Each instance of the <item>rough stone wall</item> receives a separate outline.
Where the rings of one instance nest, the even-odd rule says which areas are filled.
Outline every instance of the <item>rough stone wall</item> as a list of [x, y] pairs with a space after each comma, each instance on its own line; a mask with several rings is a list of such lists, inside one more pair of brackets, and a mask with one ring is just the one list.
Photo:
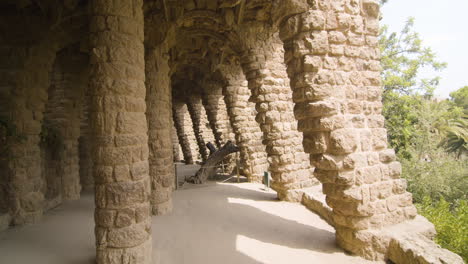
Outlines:
[[227, 111], [235, 136], [237, 144], [240, 148], [241, 160], [242, 166], [249, 181], [256, 182], [262, 182], [263, 173], [268, 170], [269, 165], [266, 156], [265, 147], [262, 143], [262, 133], [259, 126], [255, 120], [256, 111], [252, 102], [249, 102], [250, 92], [247, 86], [247, 82], [239, 66], [232, 65], [229, 67], [221, 67], [222, 72], [227, 81], [227, 85], [223, 89], [224, 99], [227, 107]]
[[[41, 218], [44, 207], [44, 178], [42, 173], [40, 143], [40, 135], [45, 107], [47, 101], [49, 84], [49, 74], [54, 63], [56, 52], [73, 43], [78, 42], [80, 37], [84, 34], [85, 21], [81, 15], [74, 16], [66, 23], [54, 21], [54, 27], [50, 25], [51, 21], [44, 16], [40, 16], [31, 9], [20, 11], [10, 5], [5, 10], [0, 17], [0, 59], [3, 70], [1, 71], [0, 86], [0, 114], [12, 125], [17, 128], [16, 132], [23, 140], [13, 142], [6, 156], [6, 161], [0, 162], [0, 177], [7, 177], [8, 190], [7, 196], [9, 213], [11, 220], [10, 224], [17, 225], [35, 222]], [[68, 10], [63, 14], [68, 16]], [[4, 105], [3, 101], [8, 101]]]
[[395, 159], [394, 150], [387, 149], [386, 132], [382, 114], [380, 70], [378, 39], [378, 4], [373, 1], [320, 1], [313, 2], [310, 11], [289, 18], [284, 24], [280, 33], [286, 52], [285, 58], [288, 68], [295, 105], [295, 116], [299, 121], [298, 128], [304, 135], [304, 147], [315, 167], [315, 175], [322, 183], [327, 202], [333, 209], [333, 218], [337, 233], [337, 242], [345, 249], [368, 258], [384, 258], [389, 243], [370, 231], [413, 218], [416, 214], [410, 193], [406, 192], [406, 182], [400, 178], [401, 166]]
[[227, 109], [222, 92], [222, 84], [215, 82], [205, 82], [203, 85], [204, 91], [203, 89], [202, 99], [204, 107], [205, 107], [209, 123], [214, 135], [216, 146], [219, 148], [226, 142], [229, 140], [234, 141], [234, 136], [227, 111]]
[[95, 209], [95, 229], [97, 253], [96, 262], [100, 264], [133, 263], [152, 264], [151, 213], [150, 197], [151, 191], [151, 181], [149, 177], [147, 123], [145, 113], [146, 109], [145, 64], [142, 0], [125, 0], [110, 2], [106, 0], [90, 1], [90, 46], [92, 51], [90, 55], [90, 80], [89, 87], [91, 95], [91, 125], [95, 138], [94, 145]]
[[173, 147], [172, 142], [172, 92], [169, 74], [168, 56], [163, 54], [162, 47], [152, 50], [146, 51], [146, 94], [148, 127], [149, 163], [152, 191], [151, 196], [152, 212], [156, 215], [165, 214], [172, 211], [172, 201], [171, 197], [174, 181]]
[[79, 155], [78, 140], [80, 133], [80, 123], [83, 99], [87, 84], [87, 68], [88, 60], [87, 55], [79, 52], [79, 46], [75, 45], [58, 52], [51, 75], [51, 79], [41, 133], [41, 147], [43, 163], [43, 174], [44, 180], [43, 191], [45, 198], [45, 209], [53, 208], [64, 200], [79, 199], [81, 189], [79, 171]]
[[200, 94], [193, 94], [187, 98], [187, 105], [188, 111], [190, 115], [193, 127], [194, 136], [195, 136], [201, 158], [204, 163], [208, 157], [208, 151], [206, 147], [206, 143], [203, 134], [203, 128], [204, 124], [202, 122], [202, 110], [203, 106], [201, 100]]
[[293, 190], [309, 187], [318, 182], [313, 176], [313, 168], [311, 168], [308, 156], [304, 151], [302, 145], [302, 136], [297, 129], [297, 122], [294, 116], [293, 109], [292, 92], [289, 85], [289, 80], [284, 62], [284, 51], [282, 42], [279, 38], [278, 33], [264, 24], [253, 24], [245, 27], [241, 34], [241, 38], [244, 42], [246, 49], [241, 59], [243, 68], [252, 94], [251, 99], [256, 105], [257, 114], [256, 119], [262, 130], [270, 165], [269, 169], [273, 177], [272, 188], [276, 190], [281, 200], [300, 201], [301, 195]]

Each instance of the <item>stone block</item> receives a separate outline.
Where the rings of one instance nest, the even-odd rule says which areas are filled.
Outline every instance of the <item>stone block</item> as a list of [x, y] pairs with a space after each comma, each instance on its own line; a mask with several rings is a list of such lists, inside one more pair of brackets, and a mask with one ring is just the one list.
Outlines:
[[358, 168], [356, 171], [356, 184], [360, 185], [367, 184], [372, 184], [378, 182], [382, 179], [382, 172], [380, 166], [376, 165], [378, 166], [371, 166], [362, 168]]
[[368, 160], [365, 154], [363, 153], [358, 153], [353, 153], [349, 155], [346, 156], [343, 161], [343, 167], [346, 169], [351, 169], [364, 167], [368, 166]]
[[354, 152], [357, 148], [359, 144], [359, 136], [357, 131], [353, 129], [339, 129], [331, 132], [330, 137], [330, 143], [329, 148], [330, 152], [337, 154], [345, 154]]
[[421, 264], [442, 264], [446, 263], [459, 264], [463, 264], [464, 262], [462, 258], [456, 254], [442, 248], [434, 242], [424, 236], [415, 234], [399, 234], [390, 241], [388, 252], [389, 259], [396, 263]]
[[311, 33], [310, 38], [305, 38], [305, 47], [309, 49], [314, 54], [326, 54], [329, 50], [328, 35], [327, 31], [315, 31]]
[[326, 19], [325, 21], [326, 16], [323, 11], [315, 10], [310, 10], [302, 15], [302, 26], [303, 26], [302, 30], [306, 31], [315, 30], [321, 30], [325, 28]]
[[316, 154], [324, 153], [327, 151], [328, 141], [328, 133], [322, 132], [312, 132], [308, 133], [304, 133], [303, 144], [305, 153]]
[[305, 55], [303, 60], [304, 70], [306, 72], [317, 72], [321, 69], [322, 65], [322, 57], [319, 56]]
[[149, 234], [150, 228], [148, 222], [141, 222], [143, 223], [136, 224], [122, 228], [114, 229], [109, 229], [107, 236], [107, 246], [117, 248], [129, 247], [133, 247], [138, 246], [145, 242], [149, 238]]

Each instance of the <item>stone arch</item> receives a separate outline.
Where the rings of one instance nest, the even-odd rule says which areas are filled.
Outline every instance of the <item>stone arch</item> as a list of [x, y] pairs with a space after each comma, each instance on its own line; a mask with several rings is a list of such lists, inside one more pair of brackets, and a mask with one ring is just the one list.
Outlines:
[[269, 163], [268, 162], [264, 144], [262, 143], [263, 137], [261, 130], [258, 124], [255, 120], [256, 111], [253, 103], [249, 101], [250, 95], [250, 91], [247, 86], [247, 81], [240, 66], [233, 61], [231, 65], [219, 65], [218, 69], [225, 83], [222, 88], [224, 99], [227, 109], [227, 113], [238, 145], [240, 149], [242, 167], [244, 168], [243, 173], [247, 176], [249, 181], [256, 182], [262, 182], [263, 173], [268, 170]]
[[[49, 74], [55, 60], [55, 56], [58, 51], [73, 43], [79, 42], [87, 30], [86, 15], [74, 16], [70, 21], [65, 21], [52, 26], [40, 16], [34, 16], [33, 22], [29, 18], [24, 21], [17, 21], [19, 27], [25, 26], [24, 34], [30, 37], [15, 44], [21, 48], [11, 51], [19, 61], [16, 65], [19, 66], [15, 72], [13, 81], [9, 85], [15, 92], [10, 94], [11, 104], [3, 113], [12, 123], [18, 129], [18, 133], [23, 136], [23, 140], [14, 144], [9, 153], [9, 160], [2, 170], [9, 171], [10, 185], [14, 191], [9, 194], [11, 203], [10, 210], [13, 225], [35, 222], [42, 216], [44, 198], [42, 192], [43, 186], [39, 143], [40, 139], [41, 124], [47, 100], [47, 92], [49, 85]], [[14, 158], [19, 156], [29, 162], [23, 162]], [[17, 41], [17, 36], [12, 36], [13, 41]], [[29, 35], [25, 32], [34, 31]], [[22, 47], [23, 43], [27, 48]]]
[[278, 35], [278, 29], [266, 23], [252, 22], [239, 31], [245, 50], [241, 57], [241, 66], [246, 77], [251, 94], [250, 100], [255, 103], [257, 112], [256, 119], [262, 130], [270, 167], [273, 180], [272, 187], [278, 193], [278, 197], [283, 200], [296, 201], [302, 201], [302, 189], [310, 187], [318, 183], [313, 174], [313, 168], [310, 164], [309, 157], [304, 151], [302, 144], [302, 136], [297, 129], [297, 122], [294, 117], [293, 110], [292, 92], [289, 86], [289, 80], [284, 63], [284, 56], [283, 45]]
[[44, 180], [43, 191], [45, 199], [45, 210], [50, 209], [60, 204], [62, 200], [79, 199], [81, 188], [79, 171], [79, 147], [80, 127], [82, 115], [82, 107], [87, 85], [87, 76], [88, 57], [86, 53], [79, 52], [79, 43], [65, 48], [58, 52], [51, 72], [50, 85], [48, 91], [48, 98], [43, 116], [40, 147], [41, 147], [43, 178]]

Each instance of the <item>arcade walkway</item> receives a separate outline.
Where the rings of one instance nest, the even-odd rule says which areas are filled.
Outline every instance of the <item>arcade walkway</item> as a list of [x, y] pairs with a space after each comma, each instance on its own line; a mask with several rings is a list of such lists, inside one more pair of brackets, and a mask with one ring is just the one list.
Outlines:
[[[372, 263], [357, 257], [347, 255], [334, 244], [334, 229], [302, 205], [277, 201], [273, 192], [265, 192], [262, 185], [246, 183], [218, 183], [212, 182], [202, 186], [186, 185], [174, 193], [174, 211], [170, 215], [153, 217], [153, 243], [155, 264], [220, 264], [258, 264], [263, 263], [274, 264], [294, 263], [292, 264], [311, 263]], [[0, 233], [0, 263], [29, 264], [92, 264], [95, 255], [94, 243], [93, 198], [92, 194], [86, 194], [78, 201], [67, 203], [49, 212], [39, 224], [12, 229]]]

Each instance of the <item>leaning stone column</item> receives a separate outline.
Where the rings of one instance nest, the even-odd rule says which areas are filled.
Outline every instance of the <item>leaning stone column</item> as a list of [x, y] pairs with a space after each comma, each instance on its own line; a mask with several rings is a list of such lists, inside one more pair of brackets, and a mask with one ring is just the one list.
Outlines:
[[230, 124], [228, 115], [222, 92], [222, 84], [214, 82], [204, 82], [203, 87], [202, 101], [206, 111], [209, 123], [214, 135], [217, 147], [220, 148], [226, 141], [234, 139], [234, 135]]
[[284, 62], [283, 42], [279, 39], [278, 33], [262, 24], [245, 27], [245, 36], [240, 38], [246, 40], [245, 45], [249, 48], [242, 57], [242, 66], [252, 92], [251, 100], [256, 103], [257, 114], [256, 119], [260, 124], [264, 137], [263, 141], [267, 147], [268, 159], [273, 180], [272, 187], [277, 192], [279, 199], [293, 201], [301, 201], [301, 192], [296, 190], [312, 186], [318, 182], [313, 175], [313, 170], [310, 165], [309, 157], [304, 151], [302, 144], [302, 136], [297, 129], [297, 122], [294, 116], [292, 94], [289, 84], [289, 80]]
[[205, 108], [204, 105], [201, 105], [200, 111], [201, 109], [200, 124], [201, 122], [200, 126], [202, 133], [202, 135], [206, 143], [210, 142], [216, 145], [216, 143], [213, 131], [209, 122], [207, 113]]
[[347, 250], [370, 259], [384, 259], [387, 255], [392, 231], [380, 233], [383, 227], [403, 222], [415, 217], [416, 210], [412, 203], [412, 195], [406, 191], [406, 181], [400, 178], [401, 166], [395, 159], [394, 151], [387, 148], [387, 135], [382, 114], [380, 69], [378, 38], [378, 27], [379, 7], [376, 1], [367, 0], [361, 1], [338, 2], [331, 4], [327, 1], [316, 1], [308, 12], [290, 18], [284, 23], [280, 34], [286, 50], [286, 61], [291, 79], [296, 117], [299, 121], [298, 126], [304, 135], [304, 146], [316, 168], [315, 175], [322, 183], [327, 202], [333, 209], [333, 216], [338, 244]]
[[202, 106], [203, 108], [200, 95], [196, 94], [191, 94], [187, 99], [187, 105], [188, 109], [192, 122], [193, 126], [193, 130], [195, 134], [195, 136], [201, 156], [203, 163], [208, 157], [208, 153], [205, 141], [203, 135], [201, 119], [202, 112], [201, 110]]
[[174, 181], [173, 147], [172, 144], [172, 92], [169, 75], [169, 71], [168, 58], [163, 53], [160, 47], [156, 49], [148, 51], [146, 55], [146, 77], [147, 96], [146, 98], [147, 106], [149, 157], [149, 164], [152, 192], [151, 197], [152, 211], [154, 215], [160, 215], [168, 213], [172, 211], [172, 193]]
[[97, 259], [98, 264], [133, 263], [150, 264], [152, 255], [150, 203], [149, 199], [151, 191], [148, 164], [148, 146], [145, 95], [145, 69], [143, 38], [143, 0], [122, 0], [118, 1], [96, 0], [90, 2], [90, 45], [91, 49], [90, 66], [91, 126], [95, 136], [94, 157], [95, 197], [96, 207], [95, 211]]
[[194, 163], [191, 146], [186, 132], [185, 131], [186, 128], [185, 123], [186, 123], [185, 116], [186, 108], [184, 108], [185, 104], [179, 102], [173, 101], [173, 119], [179, 141], [181, 146], [184, 158], [186, 164], [192, 164]]
[[241, 159], [242, 165], [249, 181], [256, 182], [262, 182], [263, 174], [268, 168], [267, 155], [265, 151], [265, 147], [262, 143], [262, 133], [258, 124], [255, 120], [256, 110], [255, 112], [254, 103], [248, 101], [250, 94], [245, 77], [242, 72], [241, 67], [232, 65], [228, 66], [222, 65], [221, 70], [228, 83], [223, 89], [223, 92], [229, 118], [236, 137], [236, 141], [240, 149]]

